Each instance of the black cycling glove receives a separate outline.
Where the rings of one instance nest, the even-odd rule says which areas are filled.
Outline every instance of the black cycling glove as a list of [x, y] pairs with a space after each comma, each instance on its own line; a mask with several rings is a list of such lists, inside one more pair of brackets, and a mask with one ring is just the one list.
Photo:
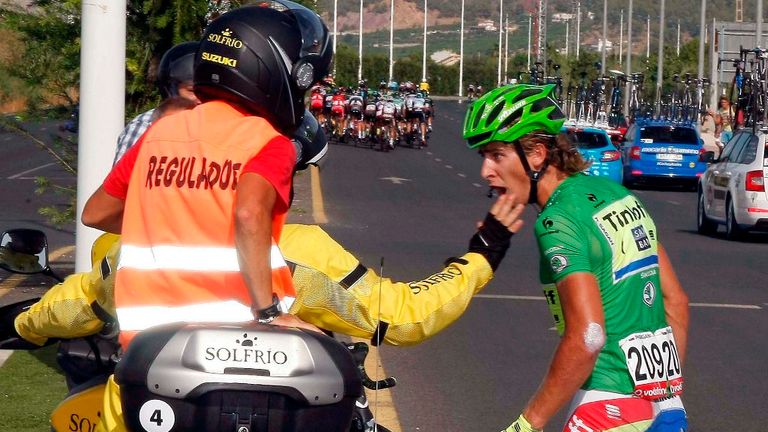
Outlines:
[[514, 233], [510, 231], [489, 212], [486, 216], [483, 225], [471, 239], [469, 245], [469, 251], [478, 253], [484, 256], [495, 272], [510, 245], [510, 239]]

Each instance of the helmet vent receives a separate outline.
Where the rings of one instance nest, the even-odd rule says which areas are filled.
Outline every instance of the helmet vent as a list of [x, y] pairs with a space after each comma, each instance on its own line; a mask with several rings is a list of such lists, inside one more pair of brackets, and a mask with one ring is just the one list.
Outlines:
[[486, 124], [496, 121], [499, 115], [505, 107], [505, 103], [497, 103], [489, 113], [486, 122]]
[[482, 104], [479, 108], [475, 116], [472, 126], [473, 130], [477, 128], [480, 120], [485, 109], [485, 104]]
[[469, 137], [467, 140], [470, 147], [471, 147], [483, 142], [489, 138], [494, 133], [492, 132], [485, 132], [472, 137]]
[[537, 95], [542, 91], [539, 89], [528, 89], [523, 91], [516, 97], [516, 101], [518, 100], [525, 99], [531, 96]]
[[504, 132], [518, 122], [522, 116], [522, 109], [520, 109], [505, 118], [501, 123], [499, 127], [499, 132]]
[[553, 105], [550, 99], [546, 98], [542, 99], [540, 99], [534, 102], [531, 106], [531, 112], [538, 112], [543, 110], [549, 107], [553, 106]]
[[556, 108], [549, 113], [548, 117], [549, 119], [554, 121], [559, 120], [561, 120], [565, 118], [565, 116], [561, 110], [562, 109]]

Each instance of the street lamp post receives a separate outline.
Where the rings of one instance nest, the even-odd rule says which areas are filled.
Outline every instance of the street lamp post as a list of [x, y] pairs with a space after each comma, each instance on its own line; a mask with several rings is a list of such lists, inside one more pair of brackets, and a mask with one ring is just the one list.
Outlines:
[[620, 32], [619, 51], [619, 55], [618, 60], [620, 66], [622, 64], [623, 54], [623, 46], [624, 24], [624, 10], [622, 9], [620, 13]]
[[423, 43], [423, 47], [422, 70], [422, 82], [426, 81], [426, 70], [427, 60], [426, 62], [427, 54], [427, 30], [428, 20], [427, 22], [428, 14], [428, 9], [427, 0], [424, 0], [424, 24]]
[[504, 47], [505, 45], [504, 52], [504, 82], [507, 83], [508, 81], [508, 62], [509, 40], [509, 21], [508, 14], [506, 14], [505, 19], [505, 42]]
[[704, 57], [705, 49], [706, 7], [706, 0], [701, 0], [700, 32], [699, 40], [698, 53], [698, 63], [697, 76], [700, 81], [704, 76]]
[[581, 11], [580, 2], [577, 2], [577, 15], [576, 20], [577, 18], [576, 40], [575, 54], [577, 59], [579, 58], [580, 52], [580, 39], [581, 17]]
[[336, 51], [338, 34], [337, 31], [337, 26], [338, 4], [338, 0], [334, 0], [333, 19], [333, 52], [334, 56], [333, 69], [333, 73], [334, 79], [336, 74]]
[[[631, 76], [632, 45], [632, 29], [633, 7], [633, 0], [629, 0], [628, 10], [627, 33], [627, 56], [625, 68], [625, 74], [627, 78]], [[624, 106], [623, 108], [625, 115], [629, 115], [629, 97], [624, 97]], [[630, 86], [629, 78], [625, 84], [625, 95], [629, 95]]]
[[499, 28], [498, 51], [498, 59], [497, 82], [498, 86], [501, 82], [502, 55], [502, 34], [503, 28], [502, 30], [503, 24], [503, 0], [499, 0]]
[[394, 62], [393, 55], [393, 40], [394, 18], [394, 0], [390, 0], [390, 27], [389, 50], [389, 74], [388, 81], [392, 83], [393, 77], [393, 66]]
[[656, 98], [656, 114], [659, 115], [662, 93], [663, 70], [664, 50], [664, 38], [665, 16], [665, 0], [661, 0], [661, 6], [659, 36], [659, 44], [657, 66]]
[[650, 55], [650, 17], [648, 14], [647, 19], [647, 30], [646, 35], [647, 33], [646, 44], [646, 59], [648, 59]]
[[459, 65], [459, 85], [458, 94], [461, 99], [463, 96], [463, 75], [464, 41], [464, 20], [465, 4], [465, 0], [461, 0], [461, 8], [460, 31], [460, 42]]
[[528, 19], [528, 35], [527, 56], [527, 70], [529, 70], [530, 72], [531, 66], [531, 47], [532, 25], [532, 16], [533, 15], [529, 14]]
[[358, 75], [358, 81], [362, 81], [362, 73], [363, 61], [362, 57], [363, 49], [363, 20], [364, 4], [364, 0], [360, 0], [360, 6], [359, 29], [359, 35], [358, 52], [359, 56]]
[[601, 48], [601, 77], [605, 76], [606, 64], [606, 55], [607, 45], [606, 41], [607, 33], [607, 0], [603, 0], [603, 28]]

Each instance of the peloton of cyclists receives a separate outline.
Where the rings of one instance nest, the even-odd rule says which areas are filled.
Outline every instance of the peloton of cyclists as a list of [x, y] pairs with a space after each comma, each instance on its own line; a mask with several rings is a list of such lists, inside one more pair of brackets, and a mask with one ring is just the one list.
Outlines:
[[423, 79], [418, 85], [410, 81], [399, 82], [381, 80], [376, 88], [369, 88], [366, 80], [359, 80], [356, 87], [336, 87], [332, 76], [328, 76], [321, 84], [314, 87], [310, 92], [309, 109], [317, 118], [319, 123], [326, 128], [329, 138], [341, 142], [351, 139], [360, 142], [367, 140], [386, 143], [386, 149], [393, 149], [403, 138], [419, 148], [427, 145], [427, 140], [432, 129], [432, 122], [434, 115], [434, 106], [429, 94], [429, 83]]

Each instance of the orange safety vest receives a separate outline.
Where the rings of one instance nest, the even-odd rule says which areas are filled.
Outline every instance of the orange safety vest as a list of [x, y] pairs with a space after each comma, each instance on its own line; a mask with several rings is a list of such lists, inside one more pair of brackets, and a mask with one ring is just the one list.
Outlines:
[[[137, 332], [156, 325], [174, 322], [242, 322], [252, 320], [250, 295], [240, 271], [235, 247], [233, 210], [238, 177], [246, 163], [279, 134], [265, 119], [244, 115], [226, 103], [214, 101], [159, 120], [147, 131], [131, 175], [123, 216], [122, 243], [115, 285], [115, 306], [121, 330], [120, 341], [124, 348]], [[286, 312], [295, 297], [290, 272], [276, 244], [286, 216], [282, 214], [273, 214], [271, 259], [273, 292], [281, 299], [281, 306]]]

